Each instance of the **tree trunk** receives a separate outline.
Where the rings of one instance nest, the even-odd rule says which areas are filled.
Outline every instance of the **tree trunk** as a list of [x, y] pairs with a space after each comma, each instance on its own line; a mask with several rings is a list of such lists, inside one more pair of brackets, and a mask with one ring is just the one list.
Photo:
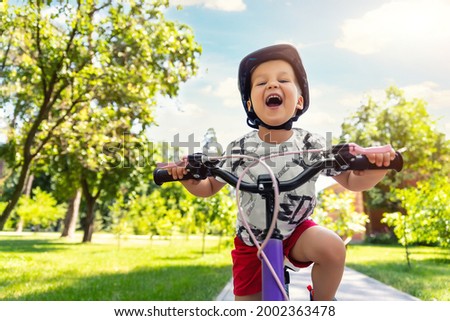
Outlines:
[[[34, 179], [34, 175], [33, 174], [29, 174], [27, 178], [23, 193], [23, 195], [27, 196], [29, 199], [31, 196], [31, 192]], [[16, 230], [17, 233], [21, 233], [23, 231], [24, 223], [23, 219], [21, 218], [19, 218], [19, 222], [17, 223]]]
[[23, 232], [24, 222], [22, 219], [19, 219], [19, 221], [17, 223], [15, 232], [18, 233], [19, 233]]
[[3, 211], [0, 217], [0, 232], [4, 227], [19, 199], [22, 194], [28, 174], [31, 163], [31, 158], [24, 158], [24, 162], [16, 185], [13, 193], [7, 205]]
[[31, 197], [31, 195], [32, 187], [34, 179], [34, 174], [29, 174], [26, 180], [26, 183], [24, 188], [23, 195], [30, 197]]
[[206, 253], [206, 226], [203, 231], [202, 240], [202, 255], [203, 257]]
[[82, 190], [87, 207], [86, 217], [83, 228], [84, 232], [82, 243], [93, 241], [92, 240], [92, 236], [94, 231], [95, 215], [95, 210], [96, 202], [100, 194], [100, 188], [95, 195], [90, 194], [89, 185], [87, 179], [83, 178], [82, 177], [81, 182]]
[[82, 191], [80, 187], [76, 192], [74, 197], [72, 197], [69, 201], [69, 205], [64, 221], [64, 228], [61, 237], [64, 237], [73, 238], [76, 230], [76, 226], [78, 219], [79, 213], [79, 209], [81, 201]]
[[84, 243], [92, 241], [92, 237], [94, 230], [95, 215], [95, 211], [96, 199], [92, 197], [90, 197], [86, 200], [87, 204], [87, 213], [84, 228], [84, 233], [82, 242]]

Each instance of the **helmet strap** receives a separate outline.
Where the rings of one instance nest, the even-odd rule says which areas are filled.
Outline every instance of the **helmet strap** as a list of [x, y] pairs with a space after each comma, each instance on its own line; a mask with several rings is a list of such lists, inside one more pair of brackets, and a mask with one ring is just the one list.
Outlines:
[[261, 126], [271, 130], [279, 130], [283, 129], [284, 130], [288, 130], [292, 129], [293, 124], [293, 120], [292, 118], [290, 119], [286, 122], [280, 125], [275, 126], [269, 125], [265, 123], [261, 120], [258, 118], [256, 118], [254, 122], [258, 127]]

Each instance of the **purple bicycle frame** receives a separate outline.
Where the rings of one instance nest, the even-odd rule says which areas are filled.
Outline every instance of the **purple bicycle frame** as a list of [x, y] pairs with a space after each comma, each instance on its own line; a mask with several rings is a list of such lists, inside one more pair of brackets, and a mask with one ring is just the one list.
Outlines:
[[[282, 284], [285, 282], [284, 277], [284, 261], [283, 244], [281, 239], [271, 238], [266, 245], [263, 250], [264, 253], [267, 257]], [[275, 279], [264, 260], [262, 260], [262, 301], [285, 301], [284, 295], [277, 283]]]

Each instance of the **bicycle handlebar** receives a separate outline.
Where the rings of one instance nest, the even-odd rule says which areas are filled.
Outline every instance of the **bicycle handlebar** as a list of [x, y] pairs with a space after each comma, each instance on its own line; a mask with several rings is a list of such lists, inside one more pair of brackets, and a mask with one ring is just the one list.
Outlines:
[[[378, 153], [391, 149], [389, 145], [381, 147], [362, 148], [355, 144], [340, 144], [332, 147], [331, 151], [321, 151], [322, 159], [308, 166], [294, 178], [290, 180], [279, 182], [279, 192], [292, 190], [304, 184], [318, 173], [327, 168], [333, 169], [337, 171], [380, 169], [393, 169], [400, 173], [403, 167], [403, 158], [400, 152], [396, 152], [395, 158], [390, 162], [389, 166], [378, 166], [369, 162], [368, 158], [363, 154]], [[227, 171], [223, 170], [218, 166], [219, 162], [216, 158], [210, 158], [202, 154], [193, 154], [187, 156], [187, 167], [188, 172], [182, 179], [174, 179], [165, 168], [156, 168], [153, 174], [154, 182], [158, 185], [168, 182], [192, 179], [204, 179], [210, 176], [219, 177], [231, 185], [236, 186], [239, 178]], [[250, 183], [242, 181], [239, 190], [253, 193], [257, 193], [261, 191], [261, 187], [256, 183]], [[237, 159], [241, 155], [235, 155]]]

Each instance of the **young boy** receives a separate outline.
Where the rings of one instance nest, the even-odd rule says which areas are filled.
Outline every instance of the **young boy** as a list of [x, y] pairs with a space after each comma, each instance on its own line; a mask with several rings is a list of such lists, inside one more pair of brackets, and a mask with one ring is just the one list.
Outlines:
[[[305, 70], [297, 50], [291, 45], [284, 44], [266, 47], [247, 55], [240, 63], [238, 80], [244, 109], [247, 114], [247, 124], [255, 130], [231, 143], [226, 154], [244, 153], [261, 157], [277, 152], [292, 151], [302, 151], [310, 149], [325, 149], [324, 138], [301, 129], [292, 129], [292, 123], [309, 108], [309, 89]], [[314, 223], [310, 218], [316, 203], [315, 190], [316, 176], [308, 183], [292, 191], [280, 193], [280, 211], [278, 217], [277, 226], [283, 236], [284, 253], [291, 263], [298, 267], [305, 267], [313, 263], [312, 278], [314, 293], [314, 300], [332, 300], [335, 296], [343, 274], [345, 262], [345, 247], [341, 238], [331, 231]], [[257, 255], [257, 251], [241, 221], [238, 219], [234, 250], [232, 251], [235, 300], [261, 300], [261, 263]], [[373, 188], [384, 176], [387, 170], [346, 171], [341, 173], [326, 169], [323, 174], [331, 176], [341, 185], [352, 191], [361, 191]], [[305, 153], [274, 158], [267, 161], [280, 181], [291, 179], [303, 170], [307, 161], [314, 158], [314, 153], [309, 154]], [[249, 223], [255, 236], [260, 236], [265, 227], [265, 202], [258, 194], [241, 193], [241, 205], [249, 218]], [[204, 180], [189, 180], [181, 182], [189, 192], [200, 197], [208, 197], [218, 192], [226, 183], [218, 179], [210, 177]], [[252, 163], [234, 158], [223, 163], [222, 167], [238, 175]], [[393, 150], [389, 153], [368, 155], [369, 161], [380, 166], [388, 166], [395, 154]], [[261, 165], [253, 165], [243, 178], [247, 181], [255, 181], [258, 175], [268, 173]], [[180, 178], [187, 173], [185, 168], [181, 166], [168, 170], [175, 179]]]

